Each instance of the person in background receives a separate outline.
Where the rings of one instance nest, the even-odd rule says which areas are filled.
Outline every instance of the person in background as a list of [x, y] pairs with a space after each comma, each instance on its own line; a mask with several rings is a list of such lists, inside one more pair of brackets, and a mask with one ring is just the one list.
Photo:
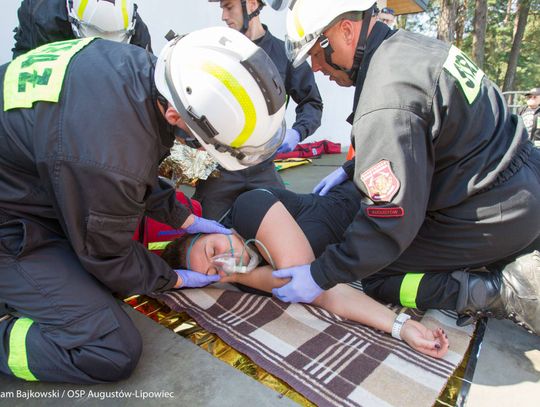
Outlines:
[[[0, 272], [0, 302], [18, 313], [0, 321], [0, 373], [31, 381], [86, 383], [113, 382], [127, 378], [136, 367], [141, 351], [141, 337], [133, 323], [112, 295], [149, 294], [182, 287], [201, 287], [217, 278], [171, 267], [132, 238], [143, 214], [177, 229], [182, 228], [188, 233], [232, 233], [217, 222], [195, 216], [176, 199], [174, 186], [158, 180], [158, 166], [173, 145], [176, 126], [192, 134], [225, 168], [236, 169], [258, 164], [274, 154], [284, 138], [285, 96], [280, 74], [264, 52], [237, 31], [221, 26], [193, 32], [169, 41], [157, 59], [144, 49], [97, 38], [84, 38], [45, 44], [0, 67]], [[222, 86], [224, 77], [246, 90], [245, 98], [256, 118], [243, 146], [235, 144], [235, 138], [245, 125], [241, 110], [232, 91]]]
[[19, 26], [15, 28], [15, 44], [12, 50], [14, 58], [42, 45], [53, 42], [77, 38], [96, 36], [115, 41], [136, 45], [152, 52], [150, 35], [147, 27], [138, 13], [136, 4], [131, 0], [23, 0], [18, 11]]
[[[242, 33], [265, 51], [277, 67], [285, 86], [285, 93], [297, 103], [296, 112], [296, 120], [287, 130], [285, 138], [277, 152], [285, 152], [292, 151], [298, 143], [314, 133], [320, 125], [323, 105], [312, 71], [306, 62], [295, 69], [287, 58], [284, 42], [273, 36], [267, 27], [261, 23], [259, 14], [262, 8], [267, 4], [276, 10], [284, 8], [287, 2], [280, 0], [221, 0], [222, 19], [229, 27]], [[266, 162], [242, 171], [233, 172], [221, 169], [219, 178], [211, 178], [198, 182], [193, 198], [201, 202], [204, 216], [211, 219], [219, 219], [229, 210], [237, 196], [244, 192], [255, 188], [268, 186], [286, 188], [275, 168], [272, 156]], [[213, 3], [219, 0], [208, 0]]]
[[292, 279], [289, 283], [272, 291], [278, 298], [288, 302], [309, 301], [337, 284], [361, 280], [366, 293], [380, 301], [423, 309], [448, 309], [458, 312], [458, 325], [465, 325], [484, 317], [506, 318], [534, 333], [540, 334], [540, 169], [540, 151], [529, 142], [522, 120], [510, 113], [501, 92], [462, 51], [444, 42], [404, 30], [393, 30], [373, 18], [375, 6], [374, 0], [312, 0], [294, 2], [287, 15], [287, 41], [290, 58], [296, 66], [310, 56], [314, 70], [322, 61], [348, 72], [355, 85], [352, 140], [361, 153], [321, 181], [314, 191], [323, 194], [351, 179], [362, 194], [361, 207], [337, 244], [331, 244], [310, 264], [274, 271], [274, 277]]
[[540, 87], [532, 88], [528, 93], [524, 94], [527, 99], [527, 106], [521, 109], [519, 113], [523, 120], [529, 135], [529, 139], [536, 145], [534, 146], [540, 147]]
[[380, 11], [377, 16], [378, 21], [380, 21], [384, 23], [390, 27], [392, 29], [396, 28], [395, 27], [396, 19], [394, 11], [392, 8], [385, 7], [380, 10]]

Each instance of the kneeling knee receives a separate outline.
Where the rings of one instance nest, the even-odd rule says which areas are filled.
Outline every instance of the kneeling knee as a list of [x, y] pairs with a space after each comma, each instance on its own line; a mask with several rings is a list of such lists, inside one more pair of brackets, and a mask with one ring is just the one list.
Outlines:
[[77, 366], [89, 376], [98, 382], [114, 382], [126, 379], [132, 374], [136, 367], [140, 358], [142, 351], [142, 339], [140, 334], [134, 326], [128, 330], [119, 328], [111, 332], [93, 343], [85, 345], [77, 350], [77, 357], [74, 358]]

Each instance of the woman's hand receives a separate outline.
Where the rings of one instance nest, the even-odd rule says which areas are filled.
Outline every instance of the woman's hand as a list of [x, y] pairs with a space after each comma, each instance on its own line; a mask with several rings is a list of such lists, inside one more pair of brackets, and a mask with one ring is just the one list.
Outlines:
[[414, 349], [427, 355], [437, 358], [442, 358], [447, 353], [449, 346], [449, 342], [447, 336], [442, 328], [438, 328], [432, 331], [430, 330], [420, 323], [410, 319], [405, 322], [402, 328], [400, 334], [403, 340]]
[[218, 274], [220, 278], [219, 281], [219, 282], [224, 283], [234, 283], [238, 282], [237, 273], [233, 273], [229, 275], [228, 275], [224, 272], [220, 270], [218, 270]]

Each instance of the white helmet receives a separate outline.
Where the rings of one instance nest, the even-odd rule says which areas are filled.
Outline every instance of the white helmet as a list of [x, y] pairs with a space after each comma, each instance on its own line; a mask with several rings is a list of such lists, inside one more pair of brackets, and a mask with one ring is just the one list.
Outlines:
[[286, 40], [287, 54], [294, 67], [298, 67], [303, 62], [307, 59], [308, 53], [325, 30], [331, 26], [342, 14], [353, 11], [364, 11], [370, 9], [374, 4], [376, 0], [292, 0], [287, 13], [287, 31]]
[[282, 143], [284, 136], [285, 89], [279, 72], [267, 54], [244, 35], [228, 27], [212, 27], [193, 32], [170, 41], [160, 53], [155, 70], [155, 83], [158, 90], [180, 114], [201, 145], [227, 170], [240, 170], [259, 163], [271, 157]]
[[96, 36], [114, 41], [128, 43], [133, 35], [136, 21], [135, 17], [136, 13], [136, 6], [132, 0], [67, 0], [67, 7], [69, 19], [71, 23], [73, 32], [77, 38]]

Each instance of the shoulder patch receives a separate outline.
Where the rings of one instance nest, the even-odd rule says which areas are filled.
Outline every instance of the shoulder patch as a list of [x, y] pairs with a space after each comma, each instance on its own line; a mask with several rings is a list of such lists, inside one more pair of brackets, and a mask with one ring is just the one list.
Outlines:
[[451, 46], [448, 56], [443, 66], [446, 71], [456, 79], [466, 98], [469, 104], [472, 104], [476, 99], [479, 93], [482, 79], [485, 74], [468, 58], [466, 54], [454, 46]]
[[391, 167], [391, 163], [387, 160], [381, 160], [376, 164], [369, 168], [361, 174], [361, 179], [368, 191], [369, 197], [375, 202], [390, 202], [400, 189], [400, 181], [394, 173]]

